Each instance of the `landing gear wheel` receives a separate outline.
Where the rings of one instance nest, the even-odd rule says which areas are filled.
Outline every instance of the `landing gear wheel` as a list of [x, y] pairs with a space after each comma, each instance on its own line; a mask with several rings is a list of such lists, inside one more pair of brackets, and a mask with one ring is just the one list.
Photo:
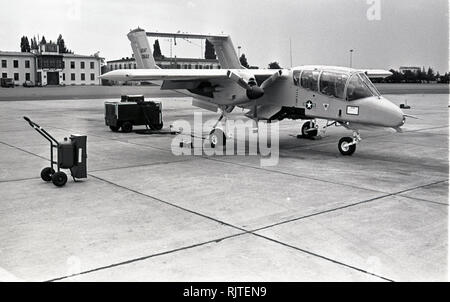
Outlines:
[[52, 175], [52, 181], [55, 186], [61, 187], [65, 185], [67, 181], [67, 175], [63, 172], [59, 171]]
[[310, 122], [305, 122], [302, 127], [301, 129], [301, 133], [303, 137], [310, 138], [314, 137], [318, 135], [318, 131], [317, 129], [313, 130], [310, 130], [308, 129], [315, 128], [315, 124], [313, 123], [312, 122], [312, 126]]
[[128, 122], [124, 122], [121, 127], [122, 128], [122, 132], [127, 133], [131, 132], [133, 128], [133, 127], [132, 123], [127, 121]]
[[109, 126], [110, 130], [114, 132], [118, 132], [120, 128], [119, 126]]
[[341, 154], [345, 156], [348, 156], [353, 154], [356, 150], [356, 144], [348, 145], [353, 142], [353, 139], [350, 137], [344, 137], [342, 138], [341, 138], [338, 144], [338, 148]]
[[224, 147], [226, 144], [226, 137], [223, 131], [219, 129], [213, 129], [210, 133], [209, 137], [211, 148], [222, 147]]
[[49, 167], [48, 167], [41, 169], [41, 177], [44, 181], [48, 182], [52, 180], [52, 176], [55, 172], [53, 168]]
[[163, 123], [159, 124], [153, 124], [151, 125], [151, 129], [156, 130], [161, 130], [163, 127]]

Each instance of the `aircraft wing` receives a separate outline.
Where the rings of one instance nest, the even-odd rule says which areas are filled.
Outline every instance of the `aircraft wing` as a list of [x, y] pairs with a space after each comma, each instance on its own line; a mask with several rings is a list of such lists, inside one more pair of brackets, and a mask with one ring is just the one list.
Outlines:
[[250, 77], [255, 76], [256, 78], [265, 79], [273, 75], [278, 70], [262, 69], [123, 69], [119, 70], [115, 70], [102, 75], [100, 78], [115, 81], [154, 81], [158, 80], [181, 81], [188, 81], [229, 79], [229, 73], [230, 71], [243, 77]]
[[392, 72], [386, 70], [374, 69], [362, 69], [364, 70], [360, 70], [360, 71], [365, 73], [369, 78], [384, 78], [388, 77], [392, 75]]

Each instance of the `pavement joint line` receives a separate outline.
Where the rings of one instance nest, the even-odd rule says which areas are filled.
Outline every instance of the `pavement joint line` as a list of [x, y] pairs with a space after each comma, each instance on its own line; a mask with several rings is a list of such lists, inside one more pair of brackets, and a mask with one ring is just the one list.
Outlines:
[[153, 166], [170, 164], [188, 162], [194, 160], [192, 159], [187, 159], [183, 160], [167, 161], [161, 162], [157, 162], [146, 164], [134, 165], [122, 167], [107, 168], [103, 169], [92, 170], [88, 171], [91, 173], [100, 172], [114, 171], [113, 170], [127, 169], [143, 167]]
[[40, 179], [40, 177], [29, 177], [27, 178], [16, 179], [6, 180], [0, 180], [0, 184], [3, 183], [16, 182], [25, 181], [29, 180]]
[[340, 183], [308, 176], [294, 174], [292, 173], [275, 170], [272, 170], [259, 167], [255, 166], [248, 165], [240, 163], [225, 161], [227, 160], [221, 160], [216, 158], [200, 156], [200, 155], [196, 157], [202, 158], [206, 160], [210, 160], [219, 162], [227, 164], [235, 165], [263, 171], [268, 172], [299, 178], [307, 179], [322, 182], [353, 188], [369, 191], [377, 193], [387, 193], [389, 192], [378, 191], [380, 190], [368, 189], [364, 188], [353, 185]]
[[49, 158], [46, 158], [37, 154], [34, 153], [26, 150], [22, 148], [12, 145], [2, 141], [0, 141], [0, 144], [2, 144], [15, 149], [26, 153], [40, 158], [45, 160], [49, 161]]
[[[324, 214], [352, 207], [371, 202], [388, 197], [395, 196], [408, 197], [400, 194], [428, 186], [429, 186], [441, 183], [448, 181], [447, 179], [436, 182], [424, 185], [416, 186], [416, 187], [392, 193], [390, 193], [369, 199], [358, 202], [352, 204], [346, 205], [332, 209], [330, 209], [315, 213], [283, 221], [270, 225], [251, 230], [250, 232], [256, 232], [274, 227], [285, 224]], [[446, 204], [440, 204], [443, 205], [449, 206]], [[430, 201], [425, 201], [428, 202]]]
[[244, 232], [231, 235], [195, 244], [178, 248], [149, 255], [131, 259], [95, 268], [88, 270], [75, 274], [58, 277], [44, 281], [45, 282], [49, 282], [60, 281], [65, 279], [87, 274], [116, 267], [133, 263], [146, 260], [152, 258], [156, 257], [170, 254], [190, 249], [195, 248], [213, 243], [217, 243], [228, 239], [241, 236], [248, 233]]
[[341, 265], [354, 270], [370, 275], [377, 277], [383, 280], [391, 282], [396, 282], [393, 280], [382, 276], [357, 267], [352, 265], [347, 264], [333, 259], [313, 252], [300, 248], [272, 238], [263, 235], [257, 234], [252, 234], [254, 235], [261, 238], [280, 244], [280, 245], [288, 247], [292, 249], [297, 250], [310, 255], [313, 256], [329, 261], [336, 264]]
[[[288, 150], [288, 151], [296, 149], [307, 149], [311, 147], [321, 146], [332, 145], [330, 144], [335, 144], [334, 140], [333, 142], [325, 142], [319, 143], [312, 145], [302, 145], [290, 147], [283, 148], [284, 150]], [[401, 133], [399, 134], [409, 133], [413, 133], [423, 131], [439, 129], [444, 128], [448, 128], [447, 124], [446, 126], [442, 126], [426, 128], [411, 130], [405, 130]], [[376, 134], [364, 136], [363, 139], [364, 140], [375, 138], [392, 135], [397, 134], [395, 133], [382, 133], [380, 134]], [[443, 135], [441, 134], [429, 133], [431, 134], [429, 135]], [[328, 137], [330, 136], [326, 136], [324, 137]]]
[[[204, 214], [182, 207], [172, 203], [150, 195], [130, 188], [124, 186], [102, 178], [94, 175], [88, 174], [92, 177], [109, 184], [134, 193], [160, 202], [167, 205], [203, 218], [211, 220], [221, 224], [238, 230], [242, 232], [240, 235], [247, 234], [257, 236], [261, 238], [265, 238], [265, 237], [257, 234], [251, 231], [245, 229]], [[376, 276], [384, 279], [389, 281], [389, 279], [379, 276], [361, 269], [357, 268], [336, 260], [329, 258], [298, 248], [294, 247], [295, 249], [309, 254], [315, 256], [319, 257], [325, 260], [331, 261], [333, 263], [355, 269], [361, 272]], [[272, 239], [266, 238], [267, 239], [271, 241], [279, 243], [287, 247], [291, 247], [288, 244], [282, 243]], [[346, 207], [350, 207], [350, 205]]]
[[[134, 142], [129, 142], [129, 141], [118, 138], [111, 138], [96, 134], [89, 133], [85, 134], [88, 136], [92, 136], [100, 138], [107, 140], [114, 141], [122, 142], [122, 143], [134, 145], [138, 146], [142, 146], [148, 148], [162, 151], [167, 152], [171, 152], [173, 151], [164, 148], [160, 148], [149, 145], [136, 143]], [[74, 129], [61, 128], [59, 127], [47, 126], [47, 128], [52, 128], [54, 129], [68, 131], [68, 132], [75, 131]]]
[[410, 199], [418, 201], [427, 202], [425, 203], [430, 203], [438, 205], [447, 206], [447, 207], [450, 205], [445, 203], [433, 201], [425, 199], [414, 197], [409, 196], [405, 195], [403, 195], [401, 194], [403, 193], [399, 194], [399, 196]]

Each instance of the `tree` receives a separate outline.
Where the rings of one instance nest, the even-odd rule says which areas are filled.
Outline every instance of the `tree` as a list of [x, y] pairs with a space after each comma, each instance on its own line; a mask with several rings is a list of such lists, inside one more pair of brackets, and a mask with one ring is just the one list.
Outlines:
[[66, 47], [65, 42], [61, 34], [60, 34], [57, 39], [57, 44], [59, 48], [59, 53], [68, 53], [68, 49]]
[[206, 39], [205, 46], [205, 59], [211, 59], [215, 60], [216, 59], [215, 48], [214, 50], [214, 45], [211, 43]]
[[430, 83], [428, 82], [433, 81], [435, 80], [435, 76], [434, 71], [431, 67], [429, 67], [427, 73], [427, 82]]
[[156, 58], [163, 58], [163, 56], [161, 52], [159, 41], [156, 39], [153, 46], [153, 57]]
[[37, 37], [33, 37], [31, 40], [31, 50], [37, 50], [38, 48], [38, 44], [36, 38]]
[[21, 43], [20, 48], [21, 48], [21, 52], [30, 52], [31, 49], [28, 38], [25, 36], [24, 35], [21, 39]]
[[39, 44], [42, 45], [43, 44], [47, 44], [47, 42], [45, 38], [45, 36], [43, 36]]
[[279, 64], [279, 63], [275, 61], [276, 62], [273, 62], [269, 63], [268, 67], [270, 68], [268, 69], [282, 69], [282, 68]]
[[245, 54], [244, 55], [243, 53], [239, 59], [241, 65], [246, 68], [250, 68], [250, 66], [249, 65], [246, 57]]

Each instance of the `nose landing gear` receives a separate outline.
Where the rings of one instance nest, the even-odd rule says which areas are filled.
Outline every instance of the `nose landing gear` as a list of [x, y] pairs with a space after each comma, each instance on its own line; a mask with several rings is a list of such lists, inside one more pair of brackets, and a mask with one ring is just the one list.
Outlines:
[[353, 138], [349, 137], [344, 137], [340, 139], [338, 144], [338, 148], [341, 154], [345, 156], [349, 156], [353, 154], [356, 150], [356, 145], [362, 140], [358, 131], [354, 131], [353, 134]]

